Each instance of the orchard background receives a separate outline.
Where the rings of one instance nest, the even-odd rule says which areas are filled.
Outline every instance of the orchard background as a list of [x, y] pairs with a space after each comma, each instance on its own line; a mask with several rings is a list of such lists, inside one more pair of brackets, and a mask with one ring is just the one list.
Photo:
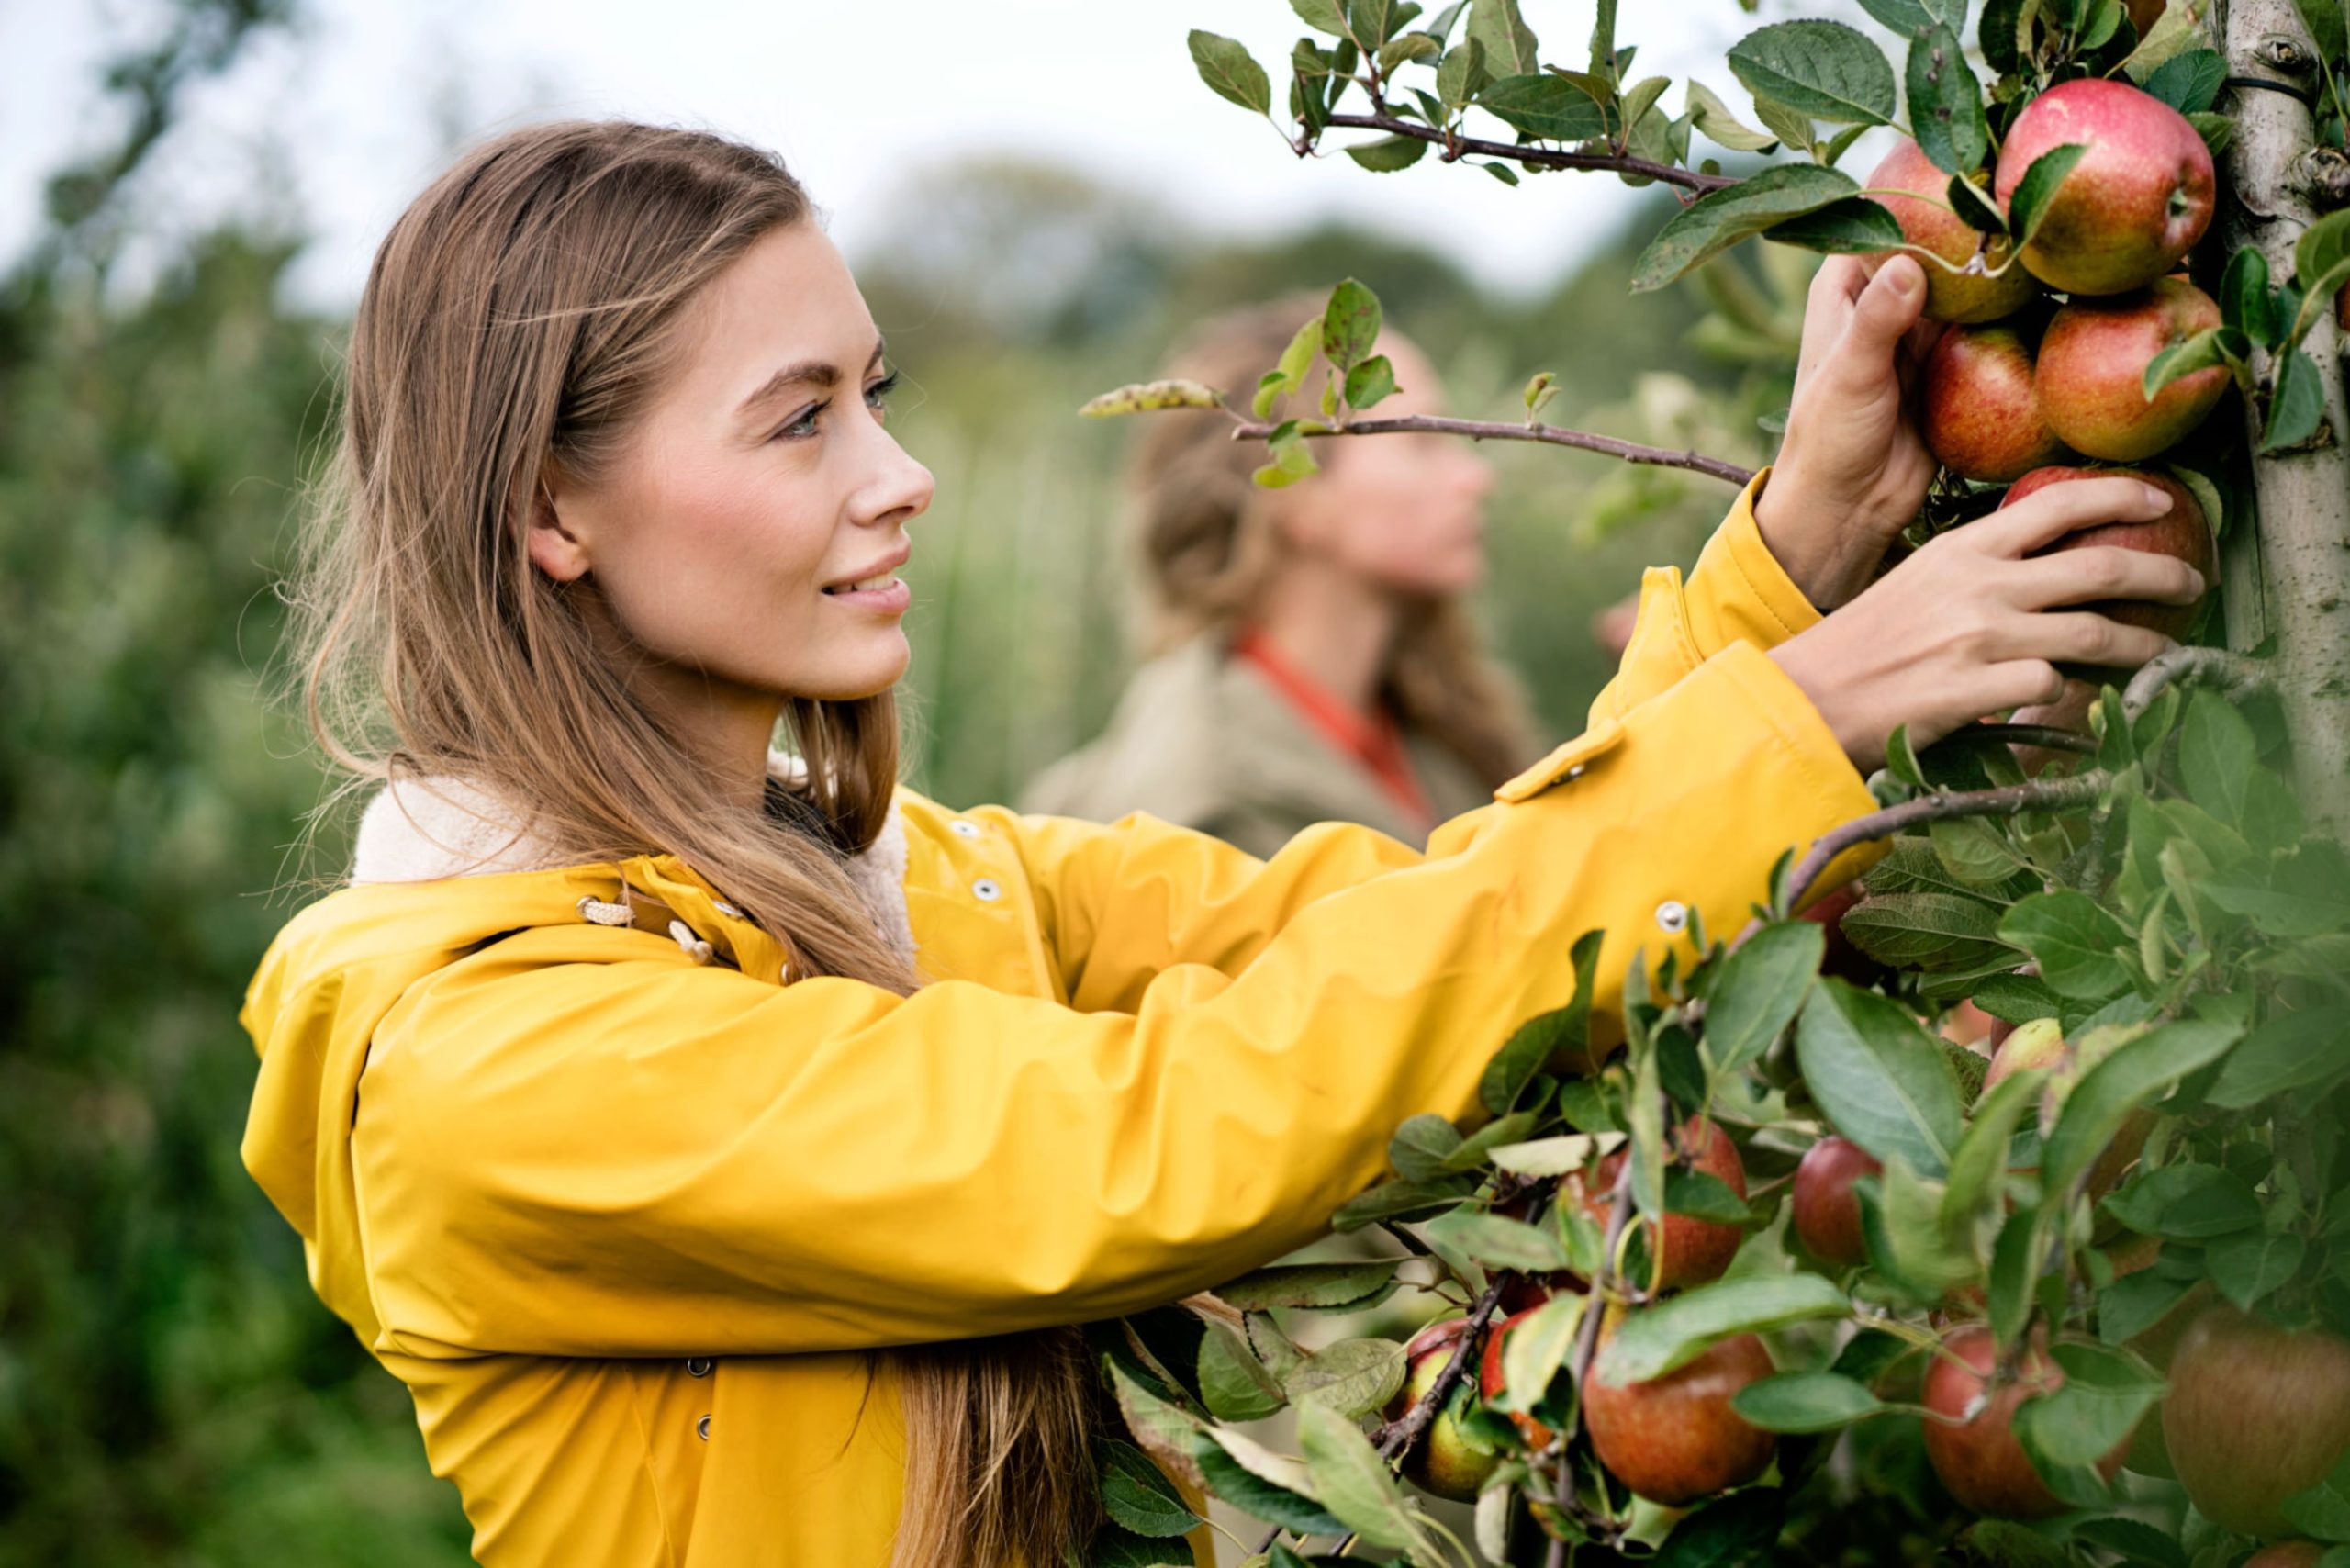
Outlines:
[[[2217, 1297], [2342, 1332], [2344, 867], [2312, 821], [2277, 694], [2225, 681], [2180, 685], [2099, 738], [2063, 810], [1942, 824], [1897, 846], [1838, 954], [1856, 991], [1813, 981], [1827, 928], [1782, 920], [1697, 973], [1650, 976], [1628, 1056], [1598, 1080], [1541, 1070], [1590, 1021], [1545, 1019], [1496, 1059], [1493, 1125], [1400, 1130], [1395, 1183], [1366, 1197], [1316, 1272], [1273, 1274], [1103, 1334], [1136, 1446], [1105, 1450], [1105, 1564], [1185, 1561], [1189, 1511], [1140, 1451], [1217, 1492], [1223, 1562], [1305, 1555], [1549, 1557], [1530, 1496], [1583, 1563], [1652, 1551], [1676, 1562], [2241, 1562], [2252, 1542], [2188, 1515], [2183, 1490], [2135, 1464], [2108, 1484], [2076, 1460], [2143, 1419], [2161, 1385], [2133, 1328]], [[308, 1295], [293, 1243], [233, 1159], [252, 1070], [234, 997], [308, 872], [333, 868], [347, 824], [328, 823], [314, 867], [286, 857], [317, 778], [294, 733], [261, 709], [296, 488], [330, 420], [339, 316], [295, 303], [285, 283], [310, 239], [298, 207], [183, 235], [159, 272], [123, 264], [156, 225], [145, 169], [204, 84], [303, 18], [293, 0], [176, 0], [88, 93], [120, 129], [53, 172], [39, 234], [0, 283], [0, 849], [17, 873], [0, 966], [0, 1161], [13, 1221], [0, 1260], [0, 1563], [457, 1563], [466, 1537], [451, 1492], [426, 1473], [407, 1400]], [[1981, 89], [2009, 74], [1953, 2], [1649, 7], [1601, 45], [1526, 8], [1261, 4], [1246, 39], [1263, 85], [1214, 39], [1192, 46], [1210, 87], [1269, 114], [1262, 157], [1290, 161], [1308, 130], [1319, 162], [1429, 165], [1396, 182], [1393, 222], [1235, 239], [1188, 235], [1138, 192], [1032, 157], [979, 158], [912, 172], [858, 274], [913, 375], [901, 433], [942, 480], [916, 589], [917, 784], [951, 801], [999, 798], [1101, 722], [1123, 673], [1113, 476], [1125, 431], [1069, 417], [1085, 395], [1145, 374], [1184, 325], [1231, 302], [1358, 279], [1341, 319], [1376, 304], [1432, 353], [1463, 418], [1579, 431], [1751, 469], [1769, 460], [1786, 403], [1810, 251], [1740, 242], [1665, 283], [1653, 244], [1693, 225], [1687, 184], [1644, 184], [1647, 208], [1593, 259], [1531, 295], [1496, 294], [1416, 239], [1411, 192], [1450, 151], [1436, 124], [1503, 148], [1461, 156], [1516, 175], [1529, 213], [1595, 172], [1535, 174], [1544, 157], [1639, 158], [1709, 183], [1833, 161], [1858, 181], [1914, 108], [1911, 32], [1946, 23]], [[1635, 1500], [1592, 1465], [1573, 1393], [1588, 1318], [1562, 1291], [1504, 1342], [1497, 1408], [1414, 1406], [1450, 1359], [1404, 1353], [1424, 1321], [1525, 1310], [1539, 1276], [1574, 1266], [1620, 1296], [1647, 1293], [1640, 1216], [1664, 1207], [1734, 1254], [1723, 1284], [1640, 1302], [1628, 1366], [1645, 1372], [1729, 1330], [1761, 1329], [1779, 1381], [1761, 1479], [1687, 1515]], [[2296, 242], [2334, 189], [2321, 150], [2246, 224], [2226, 197], [2189, 267], [2243, 338], [2205, 342], [2233, 389], [2174, 459], [2219, 524], [2225, 587], [2198, 640], [2277, 656], [2296, 569], [2259, 573], [2254, 501], [2280, 481], [2343, 504], [2337, 447], [2262, 466], [2251, 443], [2344, 431], [2330, 319], [2308, 323], [2316, 398], [2277, 396], [2273, 352], [2300, 321]], [[1555, 734], [1570, 734], [1606, 672], [1586, 623], [1654, 561], [1689, 561], [1730, 492], [1709, 474], [1520, 442], [1501, 445], [1485, 614]], [[2020, 1424], [2069, 1512], [2034, 1523], [1981, 1522], [1943, 1490], [1924, 1453], [1924, 1339], [1979, 1316], [2014, 1346], [2046, 1338], [2070, 1392]], [[2180, 106], [2239, 119], [2245, 147], [2300, 114], [2338, 149], [2339, 17], [2285, 6], [2255, 29], [2302, 52], [2210, 73], [2191, 30], [2168, 36]], [[1888, 1159], [1857, 1267], [1824, 1266], [1789, 1228], [1796, 1165], [1830, 1127]], [[1735, 54], [1660, 89], [1620, 51], [1703, 13], [1740, 29], [1835, 15], [1882, 64], [1812, 33], [1775, 66]], [[1979, 1058], [1935, 1044], [1949, 1002], [1967, 995], [1995, 1014], [2053, 1014], [2078, 1054], [1980, 1099]], [[2053, 74], [2133, 70], [2142, 15], [2059, 0], [2002, 12]], [[1883, 243], [1882, 228], [1807, 172], [1798, 196], [1708, 231]], [[1428, 1417], [1489, 1501], [1440, 1502], [1361, 1462]], [[1881, 786], [1888, 804], [2009, 781], [2008, 752], [1994, 745], [1903, 756]], [[2045, 1201], [2109, 1123], [2147, 1133], [2136, 1167], [2100, 1204]], [[2312, 1423], [2221, 1378], [2214, 1406], [2253, 1443]], [[2343, 1540], [2341, 1477], [2294, 1506], [2293, 1530]], [[1724, 1134], [1683, 1170], [1664, 1133], [1702, 1104]], [[1043, 233], [1068, 263], [1042, 290], [1005, 236]], [[1956, 523], [1998, 495], [1946, 484], [1927, 522]], [[2259, 288], [2227, 260], [2248, 233], [2266, 258]], [[1366, 339], [1315, 330], [1305, 351], [1359, 358]], [[1290, 102], [1303, 31], [1318, 103]], [[1945, 70], [1928, 89], [1964, 121], [1962, 84]], [[1625, 1132], [1635, 1158], [1576, 1174]]]

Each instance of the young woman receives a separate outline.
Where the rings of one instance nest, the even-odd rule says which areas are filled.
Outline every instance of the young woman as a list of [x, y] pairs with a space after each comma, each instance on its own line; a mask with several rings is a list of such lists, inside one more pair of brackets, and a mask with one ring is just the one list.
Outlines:
[[[1136, 514], [1136, 554], [1149, 600], [1148, 662], [1135, 675], [1103, 735], [1038, 777], [1021, 801], [1024, 808], [1107, 822], [1138, 810], [1269, 857], [1302, 829], [1325, 821], [1358, 822], [1419, 846], [1439, 823], [1481, 804], [1538, 754], [1518, 689], [1481, 648], [1460, 599], [1484, 573], [1483, 500], [1492, 486], [1489, 465], [1470, 443], [1428, 433], [1322, 444], [1319, 473], [1278, 491], [1252, 484], [1262, 449], [1231, 441], [1229, 420], [1212, 413], [1158, 415], [1140, 428], [1127, 478]], [[1165, 372], [1219, 387], [1239, 408], [1319, 302], [1299, 299], [1239, 311], [1205, 325]], [[1390, 330], [1378, 345], [1395, 365], [1400, 389], [1380, 407], [1382, 415], [1442, 412], [1434, 369], [1412, 343]]]
[[622, 122], [529, 128], [476, 148], [410, 206], [379, 250], [352, 328], [342, 440], [303, 582], [310, 710], [333, 756], [384, 789], [364, 817], [352, 881], [295, 915], [263, 960], [241, 1015], [263, 1054], [243, 1158], [304, 1241], [316, 1290], [412, 1393], [432, 1466], [457, 1484], [487, 1564], [1053, 1565], [1091, 1522], [1093, 1381], [1070, 1326], [1183, 1296], [1291, 1250], [1380, 1170], [1388, 1131], [1412, 1113], [1469, 1115], [1484, 1058], [1516, 1022], [1566, 1000], [1568, 942], [1603, 926], [1602, 1016], [1630, 958], [1741, 918], [1776, 857], [1871, 805], [1860, 778], [1898, 721], [1925, 736], [2055, 691], [2055, 658], [2143, 661], [2160, 639], [2060, 605], [2106, 597], [2188, 598], [2177, 563], [2113, 550], [2025, 558], [2075, 525], [2154, 514], [2162, 498], [2129, 479], [2066, 484], [1936, 542], [1844, 605], [1920, 495], [1927, 460], [1901, 420], [1896, 348], [1923, 291], [1914, 265], [1826, 273], [1785, 460], [1755, 509], [1741, 499], [1692, 578], [1652, 574], [1638, 636], [1587, 732], [1435, 834], [1425, 856], [1357, 827], [1310, 829], [1269, 862], [1145, 818], [1116, 828], [936, 805], [895, 789], [890, 689], [906, 666], [903, 567], [931, 479], [885, 432], [883, 347], [849, 273], [775, 160], [717, 138]]

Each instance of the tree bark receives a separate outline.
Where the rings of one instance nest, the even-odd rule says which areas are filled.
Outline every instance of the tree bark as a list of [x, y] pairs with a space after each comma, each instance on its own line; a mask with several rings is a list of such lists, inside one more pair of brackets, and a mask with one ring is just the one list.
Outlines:
[[[2241, 652], [2273, 638], [2276, 680], [2292, 737], [2296, 783], [2307, 813], [2339, 836], [2350, 831], [2350, 430], [2337, 330], [2329, 309], [2305, 341], [2325, 390], [2325, 426], [2314, 449], [2253, 457], [2257, 529], [2234, 519], [2226, 553], [2229, 640]], [[2303, 100], [2321, 91], [2315, 51], [2291, 0], [2222, 0], [2218, 25], [2229, 76], [2277, 84], [2291, 92], [2230, 87], [2237, 129], [2224, 159], [2228, 190], [2223, 236], [2231, 252], [2247, 244], [2263, 252], [2274, 280], [2290, 277], [2294, 244], [2317, 216], [2310, 196], [2314, 141], [2311, 111]], [[2259, 350], [2255, 369], [2273, 378], [2273, 355]], [[2255, 447], [2260, 434], [2256, 412], [2247, 409], [2247, 431]]]

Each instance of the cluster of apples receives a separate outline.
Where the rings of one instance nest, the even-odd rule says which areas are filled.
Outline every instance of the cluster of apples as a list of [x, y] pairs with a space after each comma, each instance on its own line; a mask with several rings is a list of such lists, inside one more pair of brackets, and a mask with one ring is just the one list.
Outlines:
[[[2322, 1330], [2293, 1331], [2210, 1299], [2209, 1284], [2199, 1283], [2167, 1314], [2128, 1341], [2172, 1384], [2167, 1398], [2099, 1462], [2108, 1477], [2123, 1468], [2178, 1481], [2202, 1514], [2236, 1533], [2269, 1540], [2293, 1533], [2279, 1505], [2324, 1480], [2350, 1449], [2350, 1342]], [[2062, 1388], [2066, 1377], [2038, 1334], [2001, 1368], [1998, 1345], [1979, 1318], [1982, 1293], [1970, 1289], [1951, 1304], [1939, 1355], [1925, 1374], [1919, 1401], [1933, 1416], [1922, 1433], [1930, 1466], [1956, 1502], [1982, 1515], [2024, 1520], [2050, 1518], [2070, 1507], [2047, 1488], [2012, 1429], [2017, 1410], [2028, 1400]], [[1865, 1263], [1868, 1251], [1855, 1181], [1882, 1170], [1880, 1163], [1844, 1137], [1830, 1135], [1814, 1145], [1798, 1166], [1789, 1200], [1792, 1226], [1808, 1253], [1832, 1266]], [[2053, 1018], [2003, 1029], [1985, 1081], [1986, 1092], [2018, 1070], [2045, 1070], [2056, 1099], [2090, 1067]], [[2143, 1109], [2129, 1118], [2089, 1171], [2086, 1191], [2092, 1204], [2114, 1189], [2140, 1157], [2154, 1122]], [[2127, 1236], [2104, 1249], [2116, 1278], [2154, 1265], [2162, 1247], [2154, 1237]], [[2301, 1543], [2286, 1543], [2252, 1561], [2267, 1568], [2316, 1560]]]
[[[2151, 459], [2186, 438], [2211, 411], [2231, 385], [2228, 369], [2214, 365], [2176, 379], [2149, 400], [2142, 390], [2148, 364], [2166, 349], [2222, 322], [2218, 304], [2174, 269], [2207, 230], [2214, 209], [2214, 169], [2208, 147], [2193, 126], [2171, 106], [2124, 82], [2087, 78], [2050, 87], [2015, 116], [1994, 166], [1972, 178], [2003, 213], [2036, 158], [2068, 143], [2087, 149], [2049, 200], [2034, 231], [2018, 254], [2004, 236], [1988, 241], [1947, 205], [1950, 177], [1906, 140], [1874, 171], [1867, 185], [1899, 224], [1907, 242], [1948, 264], [1925, 260], [1928, 318], [1950, 324], [1922, 366], [1919, 391], [1924, 439], [1942, 466], [1965, 479], [2012, 486], [2005, 505], [2048, 483], [2091, 475], [2081, 459], [2127, 465]], [[2157, 521], [2078, 531], [2057, 547], [2108, 543], [2179, 555], [2213, 578], [2210, 526], [2189, 491], [2162, 475], [2137, 474], [2172, 493], [2175, 508]], [[2191, 626], [2197, 606], [2094, 605], [2098, 610], [2179, 637]]]
[[[1740, 1389], [1775, 1371], [1768, 1351], [1757, 1336], [1744, 1333], [1716, 1344], [1694, 1361], [1657, 1379], [1617, 1383], [1595, 1373], [1581, 1393], [1581, 1418], [1595, 1454], [1608, 1472], [1637, 1495], [1666, 1506], [1680, 1506], [1758, 1478], [1771, 1463], [1776, 1439], [1739, 1417], [1730, 1403]], [[1680, 1214], [1640, 1223], [1650, 1267], [1646, 1281], [1657, 1294], [1709, 1282], [1726, 1272], [1744, 1235], [1738, 1226]], [[1472, 1442], [1449, 1410], [1440, 1414], [1404, 1462], [1405, 1477], [1432, 1495], [1464, 1501], [1474, 1497], [1501, 1459]], [[1484, 1338], [1478, 1389], [1489, 1400], [1505, 1392], [1505, 1349], [1510, 1335], [1557, 1291], [1584, 1292], [1588, 1282], [1564, 1271], [1515, 1283], [1503, 1294], [1506, 1315]], [[1407, 1379], [1388, 1414], [1395, 1419], [1427, 1392], [1450, 1359], [1468, 1321], [1457, 1316], [1424, 1327], [1406, 1346]], [[1748, 1187], [1738, 1147], [1718, 1126], [1700, 1114], [1677, 1129], [1678, 1163], [1718, 1179], [1742, 1199]], [[1588, 1176], [1572, 1173], [1560, 1182], [1557, 1202], [1580, 1205], [1604, 1230], [1614, 1186], [1626, 1156], [1620, 1149], [1604, 1158]], [[1557, 1441], [1556, 1434], [1531, 1415], [1511, 1416], [1528, 1447], [1539, 1452]], [[1623, 1309], [1595, 1303], [1601, 1345], [1620, 1327]]]

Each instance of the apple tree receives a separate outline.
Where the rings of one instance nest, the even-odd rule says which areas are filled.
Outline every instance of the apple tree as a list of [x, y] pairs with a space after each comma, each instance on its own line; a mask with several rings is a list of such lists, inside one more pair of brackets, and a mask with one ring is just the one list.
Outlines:
[[[1374, 174], [1434, 158], [1526, 189], [1565, 171], [1670, 187], [1680, 201], [1625, 281], [1661, 288], [1747, 241], [1920, 259], [1942, 334], [1921, 375], [1919, 409], [1942, 472], [1905, 538], [1908, 547], [2089, 466], [2132, 465], [2177, 498], [2164, 523], [2113, 541], [2194, 559], [2218, 590], [2169, 629], [2187, 645], [2136, 673], [2083, 672], [2063, 702], [1916, 748], [1897, 731], [1873, 789], [1884, 809], [1785, 860], [1742, 930], [1696, 933], [1698, 962], [1632, 967], [1617, 1050], [1579, 1002], [1496, 1040], [1476, 1122], [1418, 1116], [1394, 1133], [1391, 1176], [1333, 1216], [1360, 1258], [1280, 1264], [1102, 1335], [1103, 1366], [1133, 1439], [1105, 1445], [1101, 1563], [1183, 1563], [1202, 1490], [1270, 1527], [1247, 1561], [1277, 1568], [1363, 1555], [1419, 1562], [1975, 1562], [2350, 1565], [2350, 456], [2336, 318], [2350, 274], [2350, 46], [2338, 0], [1860, 0], [1874, 28], [1807, 19], [1757, 26], [1727, 54], [1744, 106], [1707, 82], [1639, 75], [1609, 0], [1584, 50], [1548, 50], [1517, 1], [1290, 0], [1305, 33], [1270, 72], [1242, 41], [1194, 31], [1189, 45], [1204, 83], [1306, 157], [1340, 151]], [[1549, 374], [1501, 420], [1381, 417], [1393, 383], [1372, 292], [1348, 279], [1230, 418], [1276, 487], [1315, 471], [1317, 443], [1413, 429], [1563, 445], [1743, 483], [1740, 465], [1546, 424]], [[1400, 1299], [1425, 1303], [1418, 1334], [1332, 1337], [1312, 1322]], [[1089, 413], [1225, 406], [1214, 388], [1158, 381], [1104, 394]], [[1821, 885], [1838, 854], [1868, 840], [1887, 852], [1857, 883]], [[1857, 137], [1886, 126], [1898, 140], [1866, 175], [1840, 167]], [[1590, 993], [1597, 933], [1559, 956]]]

